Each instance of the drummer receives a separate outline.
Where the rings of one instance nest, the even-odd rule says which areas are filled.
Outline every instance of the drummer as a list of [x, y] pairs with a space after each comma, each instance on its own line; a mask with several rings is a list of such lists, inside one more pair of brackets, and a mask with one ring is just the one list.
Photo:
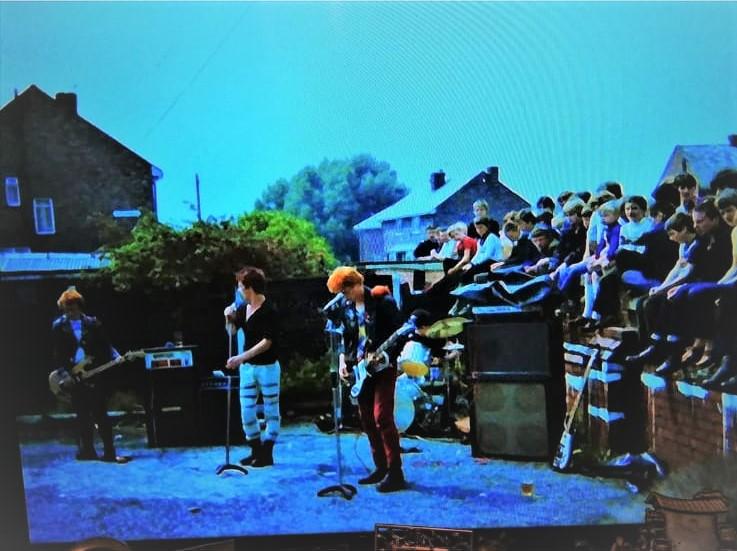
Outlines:
[[[428, 332], [432, 324], [432, 319], [431, 315], [427, 310], [421, 309], [416, 309], [411, 313], [410, 320], [413, 316], [415, 320], [415, 329], [404, 338], [399, 340], [396, 345], [397, 356], [401, 358], [402, 353], [410, 342], [415, 342], [425, 347], [429, 353], [427, 354], [428, 362], [426, 368], [430, 369], [431, 358], [441, 358], [444, 354], [443, 346], [447, 343], [445, 338], [433, 338], [428, 336]], [[420, 373], [405, 373], [409, 376], [414, 377], [421, 377], [425, 375], [427, 371]]]

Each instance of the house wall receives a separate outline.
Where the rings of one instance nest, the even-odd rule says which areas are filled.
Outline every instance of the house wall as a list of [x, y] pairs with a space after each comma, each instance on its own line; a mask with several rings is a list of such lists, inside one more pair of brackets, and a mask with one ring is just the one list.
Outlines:
[[435, 209], [435, 214], [421, 217], [401, 219], [399, 226], [396, 219], [382, 222], [382, 230], [385, 255], [378, 258], [363, 256], [362, 249], [361, 261], [398, 260], [396, 252], [404, 252], [406, 259], [412, 259], [412, 253], [417, 244], [425, 239], [425, 229], [428, 225], [447, 226], [459, 221], [470, 223], [473, 217], [472, 203], [478, 199], [485, 199], [489, 203], [491, 216], [501, 223], [503, 216], [510, 211], [530, 207], [528, 203], [499, 182], [486, 183], [479, 175]]
[[382, 229], [370, 229], [368, 230], [362, 230], [358, 231], [359, 247], [359, 258], [363, 261], [381, 261], [386, 260], [384, 249], [384, 243]]
[[[33, 251], [91, 251], [102, 245], [88, 217], [96, 213], [111, 214], [114, 209], [154, 209], [153, 183], [151, 165], [41, 92], [29, 90], [8, 105], [0, 116], [0, 185], [4, 185], [6, 175], [18, 177], [21, 197], [21, 207], [7, 207], [4, 189], [0, 198], [0, 248], [29, 246]], [[36, 235], [34, 224], [33, 197], [53, 199], [56, 232], [52, 235]], [[122, 224], [132, 225], [132, 220], [122, 220]]]

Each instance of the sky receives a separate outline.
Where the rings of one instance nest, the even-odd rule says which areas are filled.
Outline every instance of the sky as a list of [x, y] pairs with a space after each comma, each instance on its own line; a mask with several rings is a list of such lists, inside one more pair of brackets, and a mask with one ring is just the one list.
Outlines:
[[657, 182], [674, 145], [725, 143], [737, 128], [737, 3], [680, 2], [472, 3], [419, 2], [301, 3], [0, 2], [0, 105], [33, 83], [53, 97], [57, 92], [76, 92], [79, 114], [164, 171], [157, 193], [160, 220], [178, 225], [194, 219], [195, 173], [200, 175], [202, 216], [229, 217], [249, 210], [268, 184], [295, 174], [305, 166], [364, 153], [390, 163], [407, 187], [427, 186], [430, 172], [443, 168], [449, 180], [466, 180], [489, 166], [500, 166], [500, 179], [529, 200], [566, 189], [591, 189], [604, 180], [620, 180], [628, 192], [648, 193]]

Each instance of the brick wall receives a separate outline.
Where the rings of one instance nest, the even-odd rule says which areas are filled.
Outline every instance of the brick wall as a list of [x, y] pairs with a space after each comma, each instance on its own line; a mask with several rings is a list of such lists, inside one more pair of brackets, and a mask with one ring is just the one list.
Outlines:
[[[15, 176], [19, 179], [21, 199], [20, 208], [9, 208], [0, 200], [0, 226], [7, 231], [0, 232], [0, 247], [29, 246], [36, 251], [92, 251], [101, 244], [90, 223], [89, 216], [97, 212], [109, 215], [116, 209], [124, 210], [142, 208], [154, 210], [153, 180], [149, 163], [69, 110], [39, 90], [32, 88], [25, 92], [4, 109], [0, 122], [0, 177]], [[34, 226], [33, 197], [53, 199], [56, 232], [52, 235], [36, 235]]]
[[568, 333], [565, 357], [567, 400], [569, 408], [581, 385], [581, 379], [587, 360], [596, 348], [603, 358], [591, 372], [576, 421], [577, 432], [581, 442], [601, 452], [609, 451], [612, 455], [649, 450], [673, 469], [705, 461], [716, 456], [737, 453], [737, 396], [708, 391], [684, 381], [668, 381], [651, 373], [640, 374], [626, 370], [618, 363], [625, 354], [619, 348], [625, 346], [628, 354], [632, 347], [627, 344], [634, 338], [630, 331], [612, 328], [603, 335], [584, 336]]

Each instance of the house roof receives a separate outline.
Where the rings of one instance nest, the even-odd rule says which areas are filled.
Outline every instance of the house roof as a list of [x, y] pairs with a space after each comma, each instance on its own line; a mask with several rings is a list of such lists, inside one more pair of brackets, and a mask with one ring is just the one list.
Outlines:
[[[379, 229], [382, 223], [386, 221], [425, 215], [435, 214], [439, 206], [458, 192], [468, 185], [475, 182], [479, 179], [488, 177], [487, 173], [482, 171], [467, 181], [460, 180], [456, 182], [450, 181], [438, 189], [434, 190], [428, 185], [419, 186], [415, 188], [406, 196], [383, 210], [360, 222], [353, 227], [354, 231], [362, 230]], [[496, 182], [516, 195], [521, 196], [500, 182]]]
[[[26, 103], [27, 99], [33, 96], [38, 97], [57, 105], [56, 100], [37, 86], [33, 84], [0, 108], [0, 114], [6, 113], [18, 108], [19, 110]], [[150, 165], [152, 175], [155, 181], [163, 178], [163, 171], [152, 163], [105, 132], [75, 112], [75, 117], [80, 121], [89, 126], [105, 138], [112, 141], [116, 144]]]
[[100, 255], [88, 253], [42, 253], [38, 252], [20, 253], [0, 253], [0, 275], [39, 274], [58, 273], [62, 272], [73, 273], [84, 271], [101, 269], [109, 264], [109, 260]]
[[719, 514], [729, 512], [729, 502], [725, 496], [719, 492], [712, 492], [697, 494], [691, 499], [682, 499], [669, 497], [653, 492], [647, 497], [647, 503], [670, 511], [685, 513], [706, 514]]
[[703, 187], [708, 187], [714, 176], [721, 170], [728, 168], [737, 168], [737, 147], [727, 144], [717, 144], [713, 145], [676, 145], [661, 175], [660, 182], [669, 177], [682, 172], [682, 162], [685, 158], [687, 164], [687, 170], [696, 176]]

